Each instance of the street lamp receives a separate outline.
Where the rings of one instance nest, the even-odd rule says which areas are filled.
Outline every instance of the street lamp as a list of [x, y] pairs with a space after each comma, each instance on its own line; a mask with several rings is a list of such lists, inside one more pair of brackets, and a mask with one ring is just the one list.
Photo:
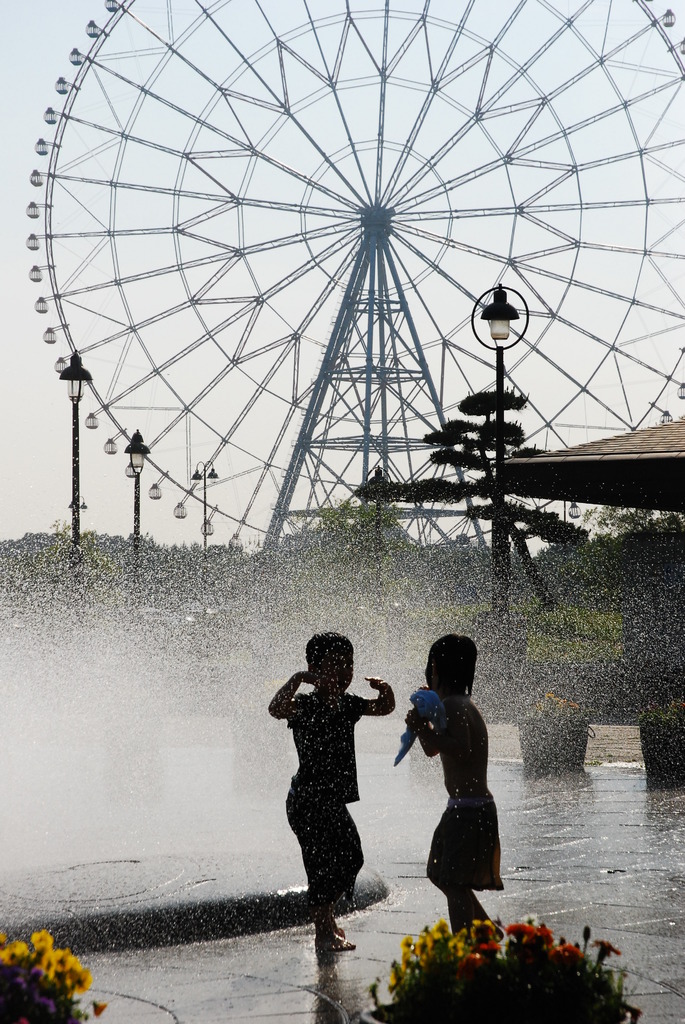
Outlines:
[[212, 463], [198, 462], [195, 470], [190, 479], [195, 482], [203, 481], [203, 522], [201, 530], [203, 536], [204, 558], [206, 565], [207, 555], [207, 537], [214, 533], [214, 528], [207, 516], [207, 479], [214, 480], [219, 479], [218, 473], [215, 470]]
[[367, 482], [369, 489], [372, 493], [376, 504], [375, 525], [376, 554], [377, 568], [377, 586], [379, 597], [381, 592], [382, 576], [382, 532], [381, 509], [381, 490], [384, 479], [384, 474], [382, 469], [379, 465], [372, 474], [367, 475]]
[[68, 390], [68, 395], [72, 403], [72, 500], [71, 504], [72, 514], [72, 562], [74, 566], [81, 564], [80, 531], [80, 453], [79, 430], [79, 404], [84, 391], [86, 382], [92, 381], [92, 376], [83, 366], [81, 358], [77, 352], [73, 352], [68, 365], [63, 368], [60, 373], [60, 380], [67, 380]]
[[134, 476], [134, 519], [133, 542], [134, 556], [138, 555], [140, 543], [140, 475], [143, 469], [146, 456], [150, 453], [150, 449], [145, 445], [140, 431], [136, 430], [132, 436], [130, 444], [125, 449], [125, 454], [130, 455], [129, 464], [126, 471], [128, 476]]
[[[520, 319], [519, 311], [507, 301], [507, 293], [501, 284], [479, 296], [472, 310], [471, 323], [473, 333], [481, 345], [496, 352], [496, 427], [495, 476], [493, 497], [492, 544], [493, 576], [492, 605], [494, 611], [503, 617], [509, 614], [510, 546], [505, 507], [504, 472], [504, 351], [516, 345], [525, 334], [529, 323], [529, 308], [520, 292], [510, 289], [520, 299], [525, 312], [525, 321], [513, 340], [509, 340], [511, 322]], [[475, 318], [485, 299], [492, 294], [492, 301], [482, 309], [479, 319], [489, 321], [490, 341], [482, 339], [476, 330]]]

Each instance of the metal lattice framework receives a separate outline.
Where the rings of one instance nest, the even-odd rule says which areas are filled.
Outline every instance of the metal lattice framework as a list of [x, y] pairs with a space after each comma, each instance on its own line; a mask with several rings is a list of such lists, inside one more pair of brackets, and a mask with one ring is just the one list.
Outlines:
[[[90, 49], [72, 51], [73, 77], [56, 83], [65, 105], [44, 115], [56, 134], [35, 147], [50, 163], [33, 181], [46, 186], [44, 232], [30, 247], [45, 245], [46, 266], [31, 270], [38, 282], [47, 269], [52, 293], [35, 305], [51, 317], [44, 339], [82, 352], [97, 384], [90, 426], [104, 413], [113, 425], [105, 451], [140, 424], [163, 490], [176, 484], [179, 519], [196, 493], [190, 474], [197, 458], [217, 467], [210, 506], [233, 534], [252, 532], [271, 541], [300, 526], [320, 507], [348, 496], [378, 466], [389, 479], [416, 479], [432, 472], [421, 437], [449, 417], [465, 394], [492, 386], [494, 370], [468, 326], [474, 298], [502, 278], [530, 298], [532, 325], [507, 366], [508, 384], [531, 396], [524, 424], [531, 443], [554, 447], [653, 423], [678, 399], [685, 315], [681, 226], [684, 221], [683, 60], [671, 37], [671, 19], [641, 0], [523, 0], [495, 7], [481, 0], [168, 0], [107, 0], [103, 24], [89, 23]], [[467, 520], [424, 508], [407, 513], [421, 539], [472, 530]]]

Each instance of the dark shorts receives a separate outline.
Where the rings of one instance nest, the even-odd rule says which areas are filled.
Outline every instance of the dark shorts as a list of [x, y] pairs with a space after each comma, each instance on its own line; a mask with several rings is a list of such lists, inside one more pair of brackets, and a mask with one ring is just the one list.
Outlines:
[[286, 803], [286, 810], [289, 823], [299, 842], [308, 882], [308, 898], [310, 906], [319, 906], [335, 902], [343, 894], [352, 895], [356, 878], [363, 864], [363, 856], [360, 839], [356, 826], [345, 804], [332, 798], [323, 797], [319, 794], [313, 795], [290, 790]]
[[497, 813], [494, 801], [488, 801], [478, 805], [469, 805], [468, 800], [445, 811], [434, 833], [427, 866], [427, 877], [442, 891], [462, 887], [478, 890], [502, 890], [503, 884], [500, 875], [500, 848]]

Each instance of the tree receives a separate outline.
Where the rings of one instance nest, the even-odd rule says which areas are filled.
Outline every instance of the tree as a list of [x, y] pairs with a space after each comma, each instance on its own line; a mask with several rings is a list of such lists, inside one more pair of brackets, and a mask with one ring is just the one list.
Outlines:
[[573, 603], [598, 609], [620, 611], [622, 607], [623, 575], [623, 545], [628, 536], [635, 533], [654, 534], [685, 532], [685, 513], [613, 506], [600, 506], [588, 510], [583, 517], [584, 526], [590, 530], [590, 537], [568, 557], [558, 550], [546, 552], [541, 560], [557, 581], [557, 585]]
[[583, 521], [594, 536], [603, 536], [622, 538], [628, 534], [637, 532], [660, 533], [685, 532], [685, 513], [670, 511], [661, 511], [649, 509], [620, 507], [616, 506], [603, 506], [590, 509], [585, 515]]
[[[465, 515], [472, 520], [492, 521], [494, 508], [496, 427], [496, 392], [490, 391], [469, 395], [457, 405], [464, 418], [450, 420], [440, 429], [424, 436], [424, 442], [437, 448], [430, 454], [430, 461], [437, 467], [453, 467], [458, 478], [437, 477], [405, 483], [383, 482], [384, 497], [388, 500], [421, 504], [428, 502], [455, 504], [466, 502]], [[555, 602], [529, 551], [528, 540], [538, 538], [548, 543], [579, 543], [588, 536], [586, 530], [564, 521], [555, 513], [527, 505], [516, 498], [506, 498], [505, 503], [506, 527], [527, 577], [545, 608], [554, 607]], [[523, 448], [524, 434], [520, 424], [505, 419], [504, 436], [506, 455], [527, 454], [531, 450]], [[504, 395], [504, 410], [519, 411], [526, 407], [528, 398], [505, 388]], [[369, 496], [369, 484], [358, 491], [361, 497]], [[469, 478], [463, 477], [461, 471], [469, 471]]]
[[7, 593], [21, 594], [35, 604], [52, 603], [55, 590], [65, 593], [71, 592], [110, 600], [121, 577], [121, 569], [117, 562], [100, 548], [97, 535], [92, 531], [82, 531], [81, 536], [81, 563], [75, 569], [72, 558], [73, 551], [71, 525], [65, 522], [55, 522], [52, 536], [43, 535], [39, 544], [28, 544], [29, 534], [25, 539], [27, 543], [17, 546], [17, 553], [4, 559], [4, 586]]

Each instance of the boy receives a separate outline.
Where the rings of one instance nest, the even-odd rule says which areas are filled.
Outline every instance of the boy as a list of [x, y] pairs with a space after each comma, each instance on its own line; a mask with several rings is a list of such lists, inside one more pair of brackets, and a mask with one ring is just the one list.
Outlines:
[[[309, 885], [308, 894], [310, 912], [315, 925], [315, 944], [318, 951], [340, 951], [356, 949], [335, 921], [333, 908], [343, 893], [352, 893], [356, 877], [363, 864], [363, 856], [358, 832], [346, 804], [359, 800], [354, 743], [354, 727], [360, 717], [388, 715], [394, 710], [395, 702], [392, 688], [380, 678], [366, 677], [371, 687], [379, 692], [375, 700], [345, 693], [353, 678], [353, 647], [348, 638], [336, 633], [321, 633], [311, 638], [306, 647], [307, 671], [296, 672], [276, 693], [269, 705], [269, 714], [278, 719], [286, 719], [292, 731], [299, 759], [299, 769], [293, 779], [286, 803], [288, 821], [300, 844]], [[297, 690], [303, 682], [315, 687], [312, 693], [298, 694]]]
[[477, 656], [476, 644], [469, 637], [450, 634], [436, 641], [430, 649], [426, 671], [427, 684], [444, 702], [448, 727], [440, 734], [412, 708], [405, 721], [416, 733], [424, 751], [429, 756], [440, 754], [449, 798], [447, 807], [433, 836], [427, 868], [427, 876], [447, 897], [450, 922], [453, 934], [468, 926], [475, 920], [490, 920], [472, 890], [501, 890], [503, 886], [500, 876], [500, 848], [496, 807], [487, 785], [488, 735], [482, 716], [470, 699]]

